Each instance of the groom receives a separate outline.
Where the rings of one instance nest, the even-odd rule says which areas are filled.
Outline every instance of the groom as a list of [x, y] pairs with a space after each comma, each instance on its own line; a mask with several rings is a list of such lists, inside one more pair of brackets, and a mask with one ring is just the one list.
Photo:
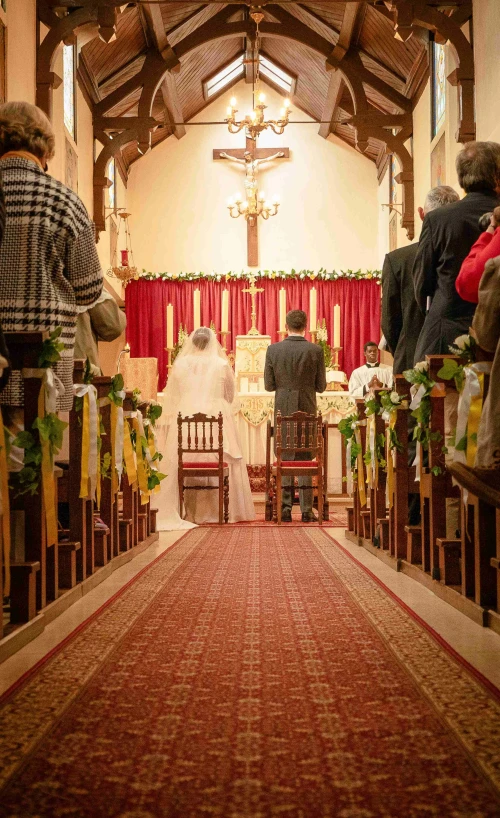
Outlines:
[[[316, 394], [324, 391], [326, 387], [326, 374], [323, 351], [320, 346], [306, 341], [305, 334], [307, 323], [306, 313], [300, 310], [291, 310], [286, 317], [286, 325], [288, 337], [281, 342], [269, 346], [267, 350], [264, 377], [266, 391], [275, 391], [275, 418], [278, 411], [284, 416], [300, 411], [316, 415]], [[299, 477], [300, 501], [303, 522], [312, 522], [317, 519], [312, 510], [313, 495], [311, 477]], [[282, 521], [291, 522], [292, 499], [291, 478], [283, 477], [282, 510]], [[309, 460], [307, 453], [297, 453], [295, 459]]]

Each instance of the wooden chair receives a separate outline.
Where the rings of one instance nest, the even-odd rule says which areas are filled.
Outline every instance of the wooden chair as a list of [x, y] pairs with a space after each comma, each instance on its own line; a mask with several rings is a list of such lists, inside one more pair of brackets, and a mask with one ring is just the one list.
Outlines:
[[[178, 419], [178, 474], [180, 515], [183, 516], [184, 496], [184, 491], [218, 490], [219, 496], [219, 524], [228, 523], [229, 517], [229, 468], [223, 457], [223, 420], [222, 413], [217, 417], [207, 415], [203, 413], [197, 413], [191, 416], [183, 417], [179, 412]], [[217, 485], [185, 485], [184, 481], [186, 477], [190, 477], [217, 478]], [[184, 455], [215, 455], [218, 457], [207, 461], [199, 460], [185, 460]]]
[[[265, 498], [265, 520], [269, 522], [273, 519], [273, 495], [271, 453], [275, 430], [270, 419], [268, 419], [266, 433], [266, 452], [265, 481], [266, 485]], [[328, 472], [327, 468], [328, 458], [328, 430], [337, 424], [328, 424], [326, 420], [322, 426], [323, 438], [323, 521], [329, 521], [328, 484]]]
[[[292, 477], [292, 486], [294, 476], [317, 477], [318, 511], [319, 524], [323, 525], [324, 501], [324, 466], [323, 462], [324, 440], [323, 422], [321, 412], [317, 416], [298, 411], [289, 416], [282, 416], [279, 411], [276, 418], [275, 440], [276, 446], [276, 459], [271, 470], [273, 489], [273, 518], [280, 526], [282, 521], [282, 477]], [[291, 455], [308, 456], [308, 460], [290, 459]]]

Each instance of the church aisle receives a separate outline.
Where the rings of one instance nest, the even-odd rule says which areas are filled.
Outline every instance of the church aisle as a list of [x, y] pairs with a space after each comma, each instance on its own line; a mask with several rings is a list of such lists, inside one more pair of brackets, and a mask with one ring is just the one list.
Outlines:
[[415, 815], [492, 816], [499, 815], [500, 707], [498, 692], [464, 667], [341, 546], [320, 529], [284, 528], [200, 528], [188, 533], [158, 558], [3, 701], [0, 746], [0, 815], [74, 816], [294, 816], [411, 816]]

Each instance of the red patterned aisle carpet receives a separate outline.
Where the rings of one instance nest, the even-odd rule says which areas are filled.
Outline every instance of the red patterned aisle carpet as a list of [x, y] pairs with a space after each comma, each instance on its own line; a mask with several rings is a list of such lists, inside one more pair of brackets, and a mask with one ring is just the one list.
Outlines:
[[200, 528], [189, 533], [130, 584], [5, 699], [0, 714], [0, 816], [167, 818], [293, 818], [494, 817], [500, 816], [500, 703], [496, 693], [465, 667], [343, 549], [318, 528]]

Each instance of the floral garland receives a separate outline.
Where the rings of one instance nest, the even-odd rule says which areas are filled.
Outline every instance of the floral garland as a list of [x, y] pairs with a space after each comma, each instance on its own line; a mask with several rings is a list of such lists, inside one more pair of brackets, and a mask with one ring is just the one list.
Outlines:
[[355, 442], [355, 431], [359, 421], [359, 414], [354, 413], [339, 421], [338, 426], [338, 431], [344, 436], [346, 444], [351, 440], [350, 459], [350, 466], [354, 474], [357, 470], [357, 460], [358, 456], [361, 452], [361, 446]]
[[343, 279], [356, 280], [374, 280], [380, 284], [382, 275], [382, 270], [337, 270], [327, 271], [324, 267], [316, 271], [306, 269], [298, 270], [293, 269], [289, 272], [282, 270], [260, 270], [254, 273], [243, 270], [239, 271], [229, 271], [225, 273], [207, 272], [186, 272], [182, 271], [177, 273], [161, 272], [151, 272], [143, 269], [141, 275], [137, 277], [146, 280], [178, 280], [189, 281], [206, 280], [213, 281], [248, 280], [252, 274], [257, 279], [315, 280], [334, 281]]
[[[431, 432], [430, 427], [431, 404], [430, 394], [436, 383], [428, 377], [429, 361], [422, 361], [417, 363], [413, 369], [407, 370], [403, 373], [405, 379], [415, 387], [415, 392], [410, 408], [413, 408], [412, 415], [418, 422], [414, 430], [413, 437], [421, 446], [423, 451], [428, 451], [430, 442], [439, 442], [444, 438], [439, 431]], [[431, 470], [434, 476], [440, 476], [442, 469], [438, 466], [434, 466]], [[444, 445], [442, 450], [445, 454], [447, 450]]]
[[332, 363], [332, 350], [328, 342], [328, 334], [325, 319], [320, 319], [317, 326], [316, 339], [316, 344], [322, 348], [324, 357], [325, 366], [328, 370]]

